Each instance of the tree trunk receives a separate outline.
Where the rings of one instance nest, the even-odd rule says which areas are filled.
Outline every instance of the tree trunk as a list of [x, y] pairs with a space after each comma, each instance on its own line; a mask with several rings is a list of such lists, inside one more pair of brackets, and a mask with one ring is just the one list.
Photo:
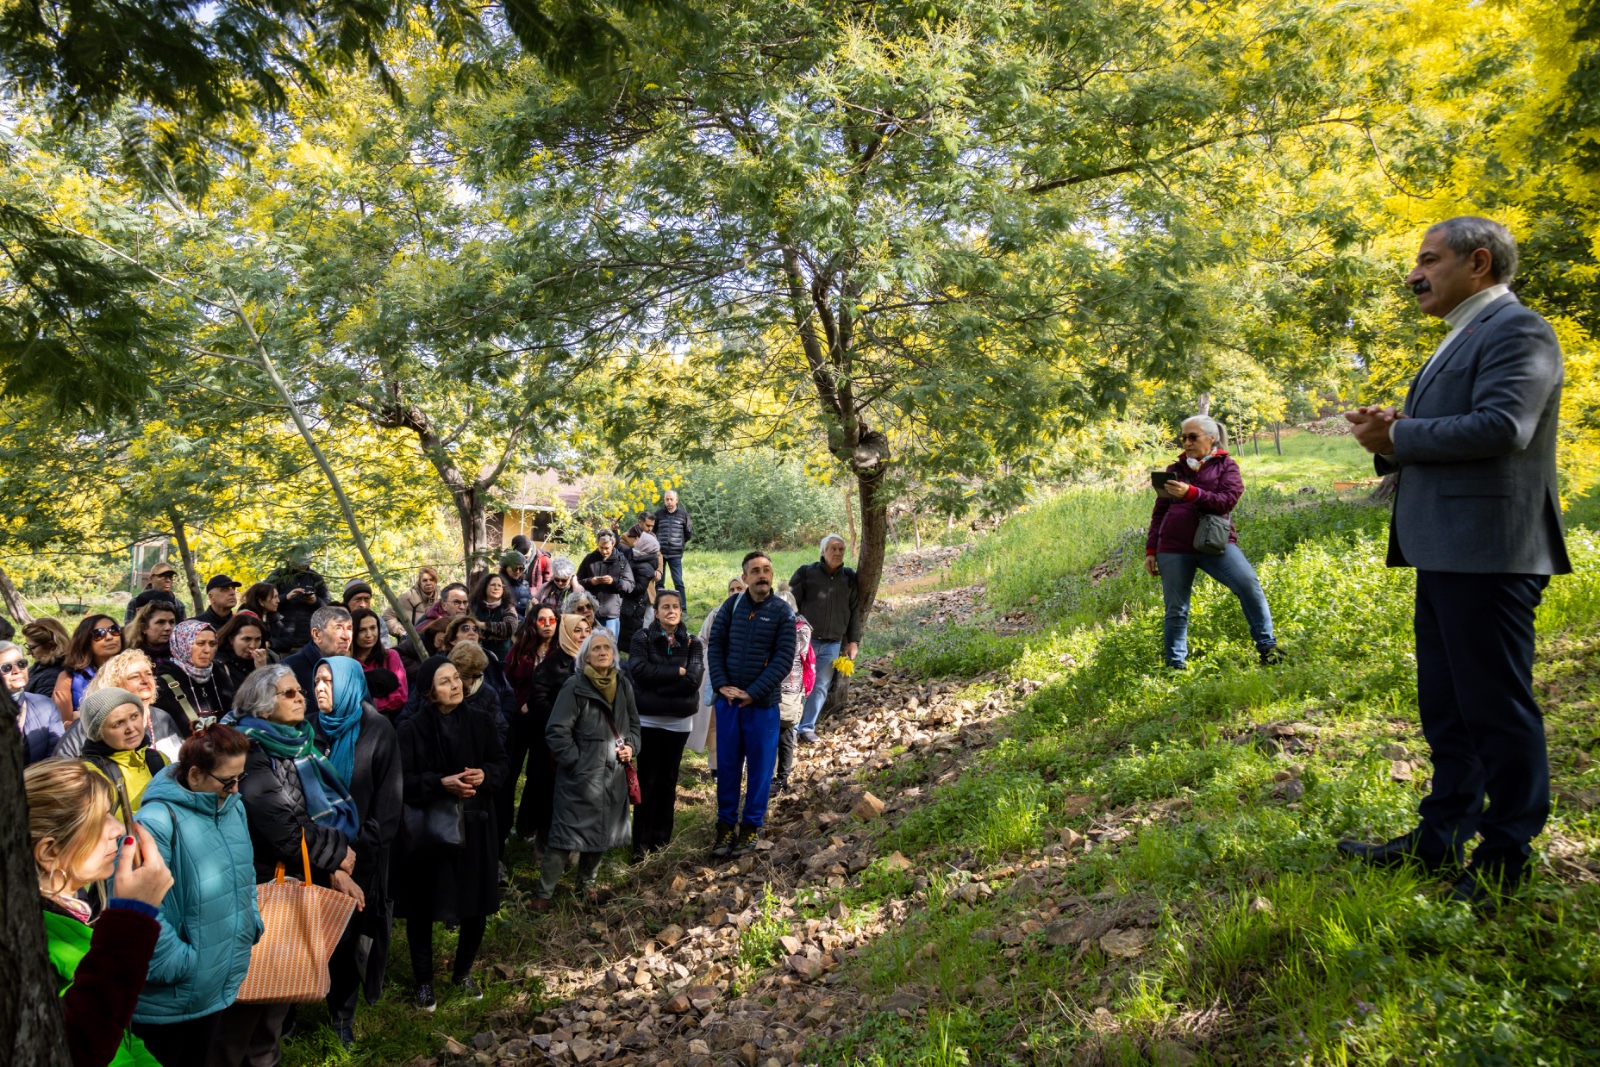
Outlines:
[[1197, 407], [1196, 414], [1209, 416], [1212, 398], [1210, 392], [1199, 394], [1197, 401]]
[[478, 579], [490, 566], [491, 547], [488, 543], [487, 519], [483, 493], [473, 487], [463, 487], [452, 491], [462, 535], [463, 559], [469, 585]]
[[1283, 452], [1281, 441], [1281, 422], [1275, 420], [1274, 425], [1274, 442], [1277, 455], [1282, 456]]
[[858, 555], [859, 549], [859, 541], [856, 528], [855, 513], [848, 486], [843, 488], [843, 502], [850, 543], [849, 550], [852, 556]]
[[869, 474], [857, 471], [861, 512], [861, 543], [856, 565], [861, 623], [865, 628], [873, 610], [884, 567], [888, 535], [887, 496], [883, 487], [883, 472], [881, 467]]
[[[26, 800], [23, 787], [23, 753], [21, 735], [15, 728], [0, 729], [0, 1062], [33, 1067], [70, 1067], [54, 971], [48, 960], [42, 917], [37, 871], [28, 843]], [[0, 701], [12, 715], [9, 697], [0, 693]]]
[[194, 606], [190, 618], [199, 615], [207, 609], [208, 603], [196, 568], [195, 557], [187, 538], [185, 525], [181, 517], [174, 511], [168, 511], [172, 526], [174, 539], [178, 547], [181, 561]]
[[33, 621], [33, 617], [28, 610], [24, 601], [3, 568], [0, 568], [0, 599], [4, 604], [7, 612], [19, 628]]

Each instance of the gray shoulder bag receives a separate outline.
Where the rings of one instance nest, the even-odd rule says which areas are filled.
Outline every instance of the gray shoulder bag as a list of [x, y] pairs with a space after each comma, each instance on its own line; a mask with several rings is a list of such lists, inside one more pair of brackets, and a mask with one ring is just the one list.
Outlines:
[[1201, 513], [1193, 543], [1195, 550], [1202, 554], [1215, 556], [1224, 554], [1229, 541], [1231, 530], [1231, 516], [1206, 513]]

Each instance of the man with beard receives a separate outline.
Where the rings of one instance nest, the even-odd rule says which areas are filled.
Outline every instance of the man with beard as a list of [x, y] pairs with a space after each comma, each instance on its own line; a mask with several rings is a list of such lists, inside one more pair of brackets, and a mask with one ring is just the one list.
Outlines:
[[[707, 659], [711, 685], [716, 693], [718, 826], [712, 856], [722, 858], [742, 854], [755, 846], [767, 807], [779, 745], [781, 685], [793, 666], [796, 638], [794, 610], [773, 594], [773, 565], [766, 554], [758, 550], [744, 556], [742, 576], [747, 590], [731, 597], [718, 609], [712, 625]], [[744, 792], [744, 807], [740, 810], [741, 786]]]

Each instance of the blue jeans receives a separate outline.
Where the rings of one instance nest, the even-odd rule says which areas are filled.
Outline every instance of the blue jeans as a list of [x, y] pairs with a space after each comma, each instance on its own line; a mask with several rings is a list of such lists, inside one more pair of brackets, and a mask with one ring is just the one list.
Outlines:
[[801, 720], [797, 727], [799, 733], [813, 732], [835, 675], [834, 661], [842, 652], [842, 641], [819, 641], [813, 640], [810, 645], [816, 657], [815, 686], [806, 699]]
[[[686, 594], [682, 570], [682, 555], [674, 556], [664, 556], [665, 564], [670, 575], [671, 587], [683, 594], [686, 601]], [[668, 588], [667, 583], [663, 582], [661, 588]]]
[[1229, 544], [1223, 555], [1214, 556], [1197, 553], [1158, 553], [1157, 558], [1165, 608], [1164, 631], [1164, 655], [1167, 666], [1179, 666], [1185, 663], [1188, 651], [1187, 636], [1191, 591], [1197, 569], [1202, 570], [1227, 588], [1238, 598], [1258, 651], [1265, 651], [1276, 646], [1269, 606], [1254, 570], [1237, 545]]
[[[779, 742], [780, 715], [778, 707], [760, 708], [736, 705], [719, 696], [716, 702], [718, 823], [733, 826], [743, 823], [756, 827], [762, 826], [769, 800]], [[744, 791], [744, 805], [741, 817], [740, 800], [742, 787]]]
[[614, 639], [620, 639], [620, 618], [612, 618], [598, 620], [605, 629], [610, 632]]

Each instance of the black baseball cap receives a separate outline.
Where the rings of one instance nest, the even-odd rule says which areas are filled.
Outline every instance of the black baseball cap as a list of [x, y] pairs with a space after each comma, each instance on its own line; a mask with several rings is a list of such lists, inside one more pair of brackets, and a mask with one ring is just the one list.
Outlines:
[[242, 583], [233, 579], [224, 573], [211, 577], [206, 586], [206, 592], [224, 588], [235, 588], [240, 587]]

